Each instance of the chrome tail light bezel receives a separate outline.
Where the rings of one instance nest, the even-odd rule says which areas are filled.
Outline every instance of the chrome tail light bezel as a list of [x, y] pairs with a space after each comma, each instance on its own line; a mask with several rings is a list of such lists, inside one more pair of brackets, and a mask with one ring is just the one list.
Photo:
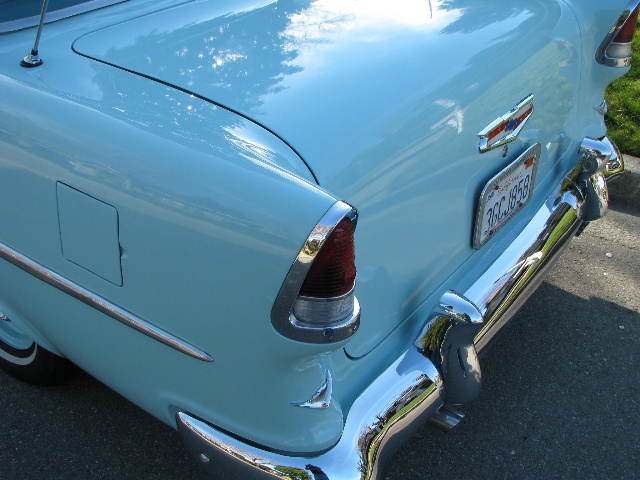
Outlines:
[[626, 42], [622, 43], [617, 41], [617, 38], [626, 23], [638, 9], [640, 4], [640, 0], [631, 0], [620, 16], [618, 20], [612, 27], [596, 52], [595, 58], [598, 63], [605, 66], [622, 68], [623, 67], [630, 67], [632, 58], [631, 42]]
[[[302, 286], [318, 254], [336, 226], [345, 218], [350, 220], [355, 231], [358, 214], [355, 208], [345, 202], [337, 201], [324, 215], [307, 238], [285, 279], [272, 308], [271, 315], [272, 326], [285, 337], [302, 342], [324, 344], [340, 342], [349, 338], [358, 330], [360, 319], [360, 306], [352, 288], [350, 292], [338, 297], [324, 298], [311, 298], [298, 295]], [[319, 317], [325, 316], [328, 320], [315, 322], [303, 321], [296, 317], [296, 312], [309, 308], [320, 308]], [[340, 312], [337, 318], [325, 315], [332, 310]]]

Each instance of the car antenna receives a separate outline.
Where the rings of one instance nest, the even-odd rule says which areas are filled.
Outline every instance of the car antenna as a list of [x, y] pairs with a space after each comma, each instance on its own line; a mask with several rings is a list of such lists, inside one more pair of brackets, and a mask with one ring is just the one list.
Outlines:
[[42, 8], [41, 12], [35, 40], [34, 45], [31, 51], [28, 55], [24, 57], [20, 64], [22, 67], [29, 68], [37, 67], [42, 65], [43, 61], [38, 54], [38, 49], [41, 33], [43, 27], [44, 19], [46, 12], [49, 0], [43, 0]]

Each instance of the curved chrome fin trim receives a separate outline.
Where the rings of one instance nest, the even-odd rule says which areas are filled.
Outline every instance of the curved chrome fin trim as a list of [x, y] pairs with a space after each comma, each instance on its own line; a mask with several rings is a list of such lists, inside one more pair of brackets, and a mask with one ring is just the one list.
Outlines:
[[299, 324], [292, 313], [295, 300], [317, 254], [335, 227], [343, 218], [348, 217], [353, 223], [355, 228], [357, 221], [357, 210], [343, 201], [338, 201], [329, 209], [316, 225], [308, 237], [289, 271], [274, 303], [271, 313], [272, 324], [278, 332], [288, 338], [298, 341], [313, 343], [337, 343], [350, 337], [358, 330], [360, 318], [360, 309], [358, 301], [354, 297], [354, 306], [352, 315], [346, 320], [337, 325], [326, 327], [314, 327]]
[[608, 33], [596, 52], [595, 58], [598, 63], [605, 66], [618, 68], [627, 67], [631, 65], [632, 56], [630, 55], [624, 58], [614, 58], [607, 56], [607, 49], [614, 43], [613, 41], [616, 37], [631, 14], [640, 4], [640, 0], [631, 0], [620, 16], [618, 20]]
[[212, 362], [213, 358], [205, 352], [192, 345], [121, 308], [61, 276], [5, 245], [0, 243], [0, 257], [17, 267], [63, 292], [108, 316], [163, 344], [199, 360]]
[[603, 100], [601, 104], [593, 109], [597, 111], [597, 112], [603, 116], [606, 116], [608, 112], [608, 105], [606, 100]]
[[293, 404], [296, 406], [304, 408], [317, 409], [324, 409], [329, 408], [332, 396], [332, 382], [333, 384], [331, 373], [327, 370], [325, 382], [323, 384], [308, 401], [300, 404]]

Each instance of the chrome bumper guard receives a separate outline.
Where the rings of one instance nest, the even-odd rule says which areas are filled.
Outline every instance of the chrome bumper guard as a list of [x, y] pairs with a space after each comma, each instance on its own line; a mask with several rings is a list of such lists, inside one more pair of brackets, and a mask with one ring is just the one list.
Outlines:
[[476, 282], [462, 294], [454, 291], [446, 292], [430, 316], [414, 345], [387, 368], [355, 401], [348, 414], [341, 439], [327, 452], [314, 456], [291, 456], [272, 452], [239, 440], [184, 412], [176, 413], [177, 428], [188, 451], [209, 473], [225, 478], [282, 478], [318, 480], [353, 479], [375, 479], [380, 475], [387, 459], [427, 420], [435, 419], [435, 423], [454, 424], [450, 405], [471, 402], [480, 390], [481, 376], [477, 353], [483, 350], [542, 281], [546, 272], [582, 225], [603, 215], [607, 211], [608, 197], [605, 179], [622, 172], [625, 166], [616, 148], [606, 137], [599, 140], [585, 139], [580, 148], [576, 164], [518, 237]]

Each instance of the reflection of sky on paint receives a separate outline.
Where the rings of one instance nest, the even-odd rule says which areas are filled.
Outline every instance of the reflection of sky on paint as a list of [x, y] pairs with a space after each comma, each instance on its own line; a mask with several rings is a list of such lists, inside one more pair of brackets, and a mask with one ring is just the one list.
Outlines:
[[[385, 92], [387, 109], [402, 97], [407, 101], [417, 101], [423, 86], [433, 88], [446, 84], [452, 77], [470, 66], [470, 61], [479, 50], [504, 39], [495, 35], [496, 23], [483, 26], [476, 14], [480, 7], [457, 6], [455, 1], [397, 0], [393, 2], [376, 2], [340, 0], [316, 0], [303, 6], [291, 1], [255, 5], [249, 1], [229, 5], [193, 3], [142, 17], [115, 27], [107, 42], [102, 35], [83, 37], [78, 43], [80, 50], [126, 68], [181, 86], [255, 118], [267, 113], [291, 115], [290, 106], [321, 101], [328, 88], [347, 98], [353, 95], [379, 97], [380, 92]], [[520, 11], [498, 21], [514, 31], [530, 12]], [[269, 105], [278, 107], [275, 112], [269, 110]], [[391, 84], [397, 86], [395, 91], [388, 89]]]
[[447, 11], [435, 9], [429, 0], [409, 0], [403, 3], [401, 8], [394, 2], [346, 2], [342, 0], [318, 0], [307, 9], [291, 16], [289, 26], [281, 35], [288, 40], [284, 46], [286, 50], [298, 50], [306, 45], [312, 46], [316, 42], [324, 40], [331, 36], [347, 32], [363, 41], [369, 38], [376, 38], [381, 28], [387, 29], [393, 25], [400, 26], [404, 28], [424, 28], [427, 24], [431, 29], [442, 28], [448, 21], [448, 17], [458, 15], [457, 11]]
[[[483, 56], [495, 45], [506, 45], [532, 14], [530, 10], [517, 8], [485, 23], [478, 17], [487, 7], [467, 0], [398, 0], [392, 2], [345, 0], [319, 0], [299, 3], [289, 0], [273, 3], [262, 0], [254, 11], [255, 1], [246, 0], [232, 5], [194, 2], [138, 18], [81, 38], [76, 45], [80, 52], [183, 88], [252, 118], [278, 134], [305, 158], [338, 156], [342, 158], [357, 153], [348, 151], [376, 143], [426, 100], [431, 107], [417, 118], [428, 122], [424, 127], [428, 132], [445, 126], [462, 134], [467, 124], [462, 96], [476, 93], [453, 87], [464, 75], [484, 62]], [[188, 118], [205, 124], [208, 113], [192, 106], [188, 97], [168, 93], [166, 98], [149, 98], [149, 121], [157, 122], [151, 110], [163, 111], [172, 118], [174, 127], [183, 126]], [[123, 100], [115, 108], [127, 108], [126, 96], [144, 97], [144, 82], [133, 82], [119, 91]], [[323, 141], [327, 138], [342, 138], [348, 130], [351, 139], [348, 143]]]
[[[291, 16], [288, 27], [280, 35], [284, 40], [284, 51], [296, 51], [302, 57], [309, 54], [319, 45], [350, 42], [374, 43], [380, 41], [381, 36], [388, 36], [389, 31], [396, 31], [400, 29], [421, 30], [428, 28], [436, 33], [460, 14], [457, 10], [446, 11], [437, 9], [437, 3], [426, 0], [405, 0], [400, 7], [396, 2], [366, 2], [338, 0], [317, 0], [304, 10]], [[304, 64], [304, 58], [300, 58], [300, 63]]]
[[[326, 136], [335, 138], [346, 125], [361, 125], [359, 136], [360, 146], [365, 143], [375, 143], [387, 129], [387, 124], [373, 124], [382, 121], [379, 112], [386, 111], [384, 122], [391, 126], [396, 111], [398, 116], [406, 115], [408, 105], [418, 105], [427, 94], [444, 87], [479, 61], [477, 54], [505, 40], [504, 32], [515, 35], [519, 28], [533, 13], [523, 9], [492, 24], [483, 26], [477, 17], [463, 10], [439, 8], [442, 2], [423, 0], [410, 0], [395, 2], [365, 2], [337, 0], [318, 0], [305, 9], [290, 16], [287, 26], [280, 34], [284, 50], [294, 54], [287, 63], [296, 68], [293, 72], [280, 78], [278, 92], [267, 92], [259, 97], [263, 112], [269, 112], [269, 121], [276, 125], [286, 123], [291, 139], [304, 138], [309, 128], [321, 128]], [[332, 109], [341, 115], [341, 120], [326, 124], [303, 119], [294, 126], [286, 120], [301, 112], [327, 112]], [[458, 107], [442, 112], [442, 122], [462, 133], [464, 126], [464, 111]], [[350, 155], [346, 150], [356, 146], [340, 144], [340, 152], [325, 147], [330, 155]], [[454, 32], [448, 29], [453, 25], [457, 26]]]

